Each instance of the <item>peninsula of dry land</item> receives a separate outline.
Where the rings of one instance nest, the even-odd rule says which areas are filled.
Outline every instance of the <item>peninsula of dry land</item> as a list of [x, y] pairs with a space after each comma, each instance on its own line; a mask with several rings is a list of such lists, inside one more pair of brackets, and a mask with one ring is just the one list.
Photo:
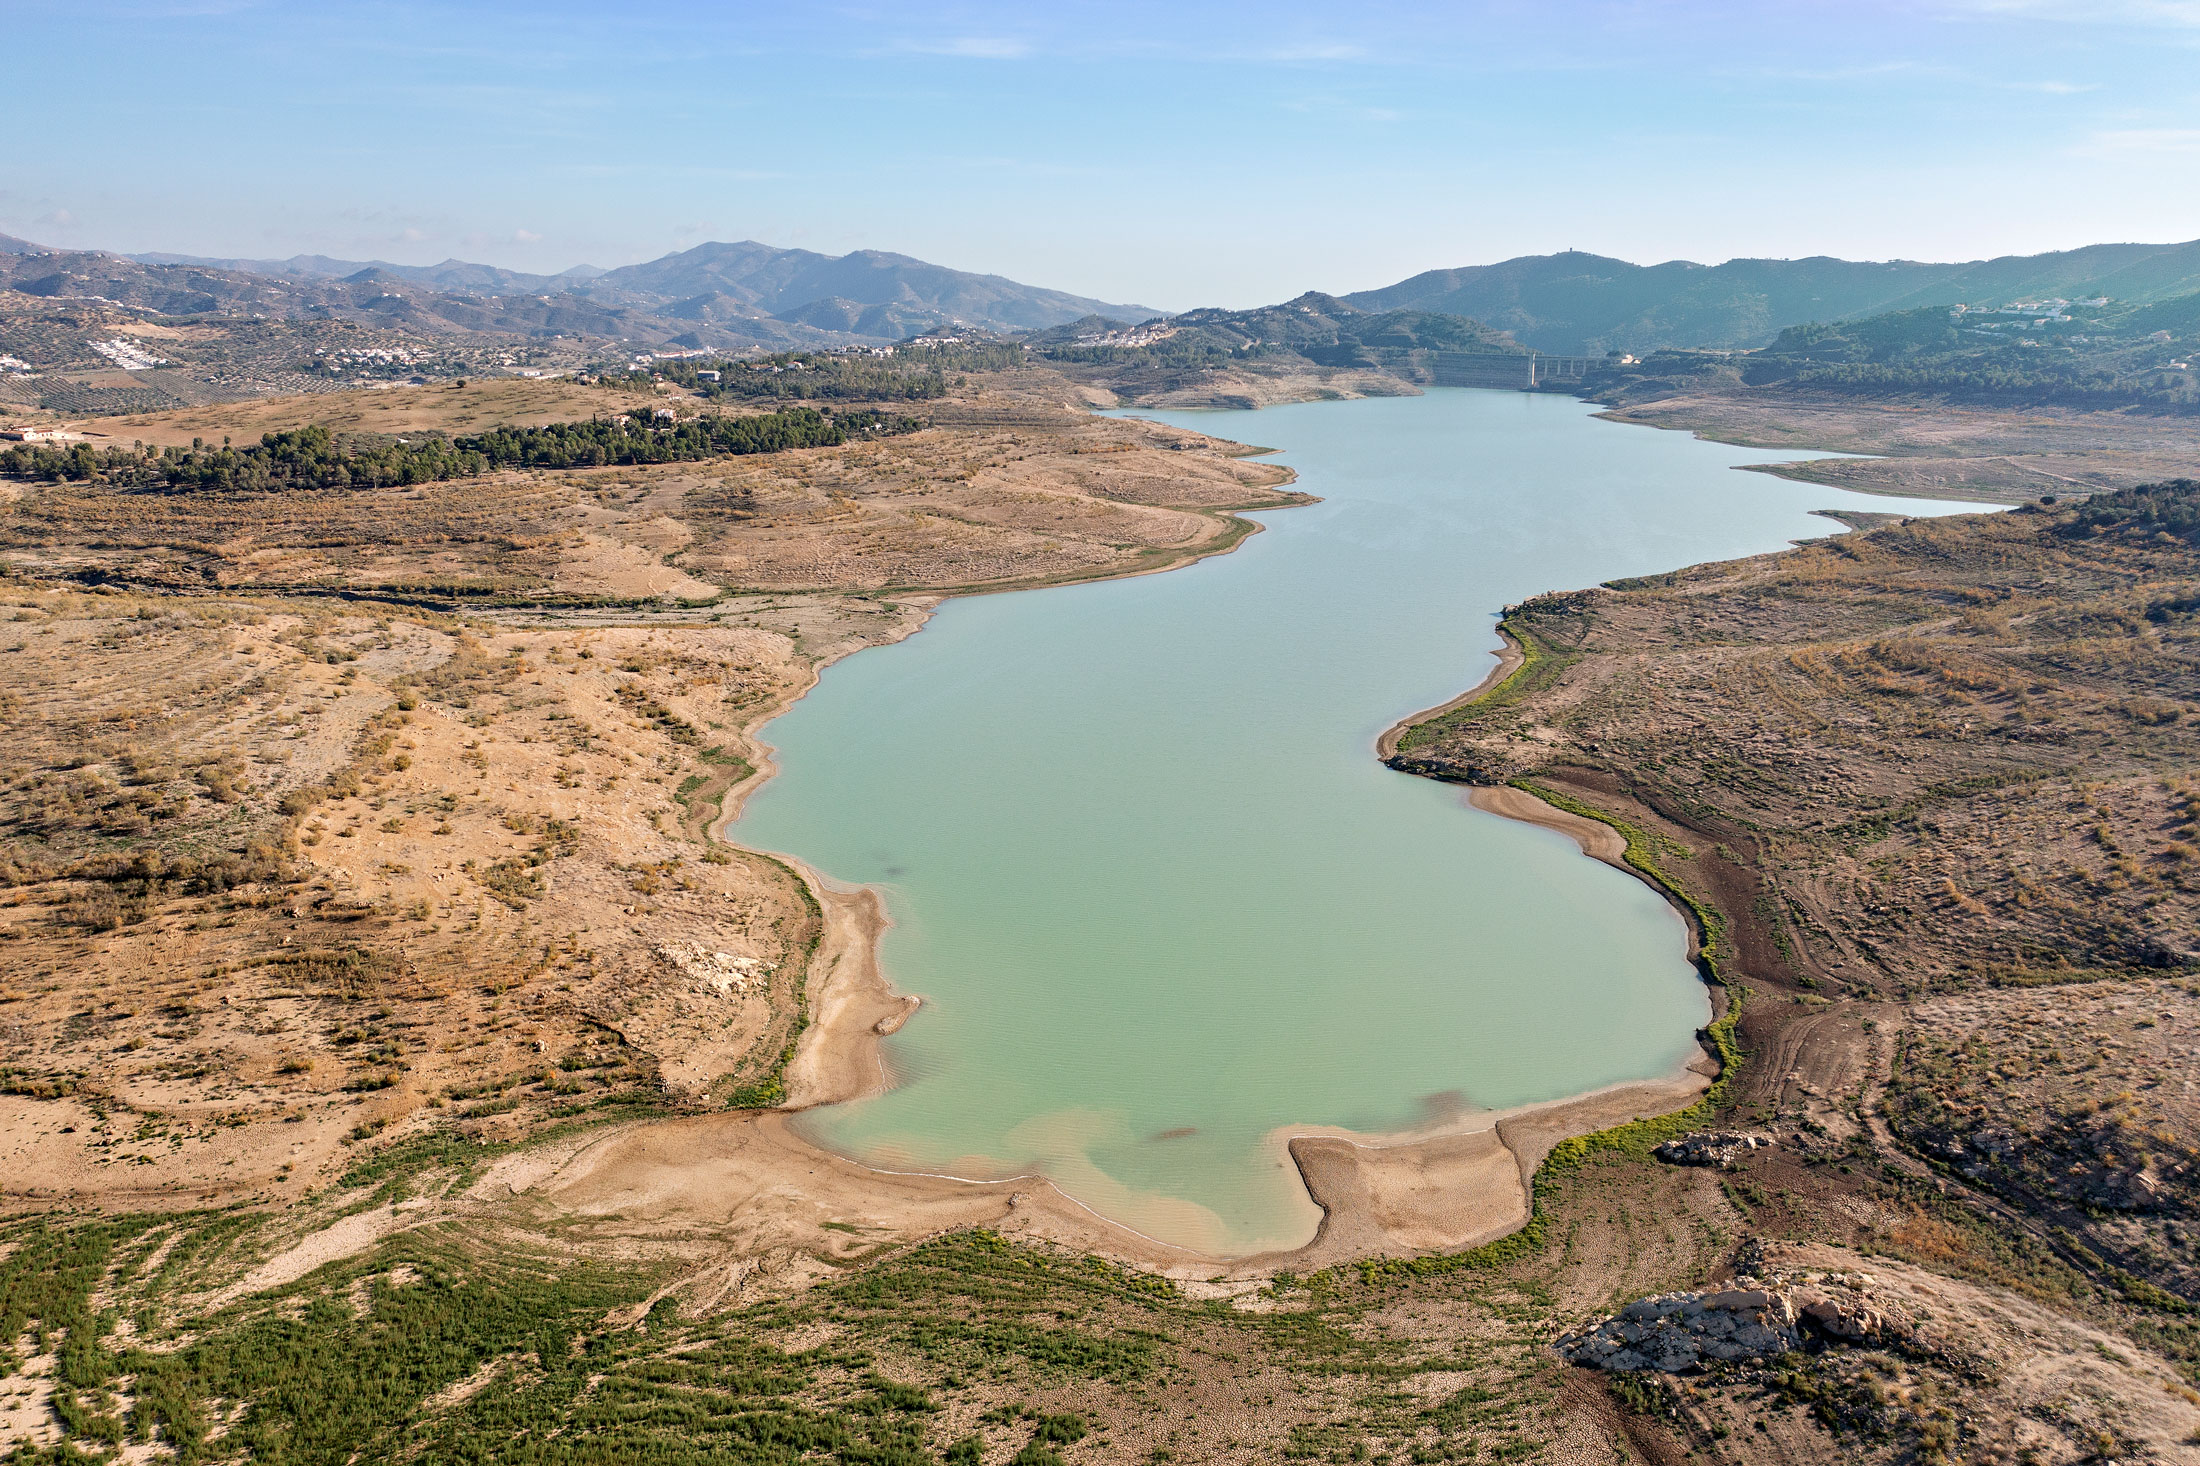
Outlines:
[[[1689, 909], [1739, 1010], [1740, 1063], [1718, 1106], [1724, 1126], [1768, 1142], [1729, 1154], [1721, 1190], [1759, 1237], [1844, 1242], [1947, 1275], [1997, 1285], [2128, 1340], [2121, 1362], [2194, 1374], [2200, 1263], [2192, 1251], [2200, 1129], [2192, 1061], [2200, 1009], [2200, 482], [2184, 479], [2048, 507], [1896, 523], [1766, 556], [1537, 598], [1509, 609], [1503, 624], [1522, 665], [1487, 694], [1403, 731], [1392, 766], [1503, 792], [1514, 817], [1601, 821], [1625, 838], [1624, 860]], [[2172, 1449], [2189, 1408], [2092, 1386], [2097, 1415], [1977, 1364], [1963, 1410], [1944, 1404], [1969, 1369], [1915, 1350], [1879, 1371], [1879, 1416], [1842, 1417], [1915, 1452], [2133, 1455]], [[1689, 1396], [1678, 1416], [1683, 1438], [1760, 1404], [1767, 1376], [1744, 1371]]]

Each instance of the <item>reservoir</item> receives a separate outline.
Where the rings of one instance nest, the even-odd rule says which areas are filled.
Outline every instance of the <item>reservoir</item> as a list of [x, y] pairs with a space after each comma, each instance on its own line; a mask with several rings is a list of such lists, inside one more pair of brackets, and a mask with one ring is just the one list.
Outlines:
[[1420, 397], [1148, 416], [1276, 449], [1320, 504], [1253, 515], [1266, 527], [1234, 553], [1161, 575], [949, 601], [918, 636], [834, 664], [813, 692], [765, 729], [781, 771], [751, 798], [730, 839], [798, 857], [834, 881], [878, 886], [894, 923], [881, 948], [886, 976], [925, 1005], [886, 1045], [895, 1088], [800, 1118], [812, 1139], [872, 1165], [977, 1177], [1043, 1172], [1092, 1209], [1172, 1243], [1231, 1253], [1304, 1243], [1320, 1218], [1278, 1141], [1295, 1125], [1394, 1133], [1466, 1108], [1505, 1108], [1676, 1071], [1710, 1012], [1676, 913], [1638, 880], [1583, 857], [1568, 838], [1469, 809], [1459, 789], [1387, 771], [1372, 744], [1396, 718], [1452, 697], [1491, 667], [1498, 608], [1535, 593], [1767, 550], [1839, 530], [1816, 507], [1945, 514], [1961, 505], [1882, 499], [1732, 469], [1792, 457], [1602, 421], [1570, 397], [1440, 388]]

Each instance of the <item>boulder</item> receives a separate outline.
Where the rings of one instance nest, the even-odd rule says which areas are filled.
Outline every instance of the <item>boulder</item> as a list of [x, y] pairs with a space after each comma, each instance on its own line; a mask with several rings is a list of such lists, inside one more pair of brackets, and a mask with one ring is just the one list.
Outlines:
[[1915, 1332], [1914, 1324], [1902, 1310], [1890, 1304], [1878, 1303], [1861, 1293], [1817, 1297], [1802, 1303], [1800, 1313], [1805, 1323], [1830, 1341], [1852, 1345], [1875, 1347], [1906, 1341]]

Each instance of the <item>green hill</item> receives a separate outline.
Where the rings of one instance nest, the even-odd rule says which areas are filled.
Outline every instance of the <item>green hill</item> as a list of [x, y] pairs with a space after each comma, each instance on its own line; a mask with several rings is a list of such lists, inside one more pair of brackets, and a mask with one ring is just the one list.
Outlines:
[[2104, 244], [2069, 251], [1960, 263], [1860, 262], [1824, 257], [1791, 260], [1735, 259], [1713, 267], [1683, 260], [1645, 266], [1576, 251], [1514, 259], [1491, 265], [1426, 272], [1388, 287], [1345, 295], [1344, 302], [1368, 311], [1423, 310], [1471, 317], [1547, 353], [1578, 354], [1682, 348], [1753, 348], [1771, 343], [1783, 328], [1804, 322], [1855, 319], [1905, 309], [1963, 303], [1993, 305], [2040, 296], [2095, 297], [2145, 303], [2200, 291], [2200, 240], [2181, 244]]
[[1524, 349], [1504, 334], [1477, 321], [1446, 313], [1413, 309], [1371, 312], [1319, 292], [1309, 292], [1287, 303], [1241, 311], [1204, 308], [1134, 327], [1096, 317], [1026, 338], [1036, 353], [1056, 362], [1190, 368], [1229, 363], [1301, 364], [1391, 370], [1410, 365], [1413, 357], [1437, 353], [1524, 355]]

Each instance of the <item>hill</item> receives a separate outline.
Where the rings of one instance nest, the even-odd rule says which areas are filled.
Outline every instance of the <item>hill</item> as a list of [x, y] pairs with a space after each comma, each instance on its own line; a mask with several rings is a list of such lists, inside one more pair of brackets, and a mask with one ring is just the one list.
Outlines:
[[[702, 244], [646, 263], [605, 270], [585, 264], [555, 275], [531, 274], [453, 259], [428, 267], [299, 255], [281, 260], [229, 259], [158, 253], [125, 257], [144, 266], [189, 268], [276, 278], [323, 289], [334, 283], [399, 283], [443, 294], [494, 297], [574, 295], [604, 310], [626, 310], [730, 329], [733, 322], [778, 319], [824, 331], [882, 340], [895, 339], [950, 321], [996, 330], [1026, 330], [1055, 326], [1095, 311], [1142, 318], [1156, 314], [1146, 307], [1113, 304], [1005, 279], [947, 268], [898, 254], [867, 249], [836, 256], [747, 242]], [[764, 341], [796, 339], [763, 331]]]
[[2142, 306], [2033, 300], [2024, 310], [1932, 306], [1890, 312], [1853, 322], [1792, 326], [1742, 364], [1742, 380], [1752, 386], [1779, 383], [1820, 390], [1931, 395], [1956, 400], [2189, 411], [2200, 407], [2200, 377], [2191, 366], [2200, 349], [2200, 292]]
[[2168, 245], [2110, 244], [2054, 253], [1959, 263], [1859, 262], [1823, 257], [1796, 260], [1736, 259], [1714, 266], [1679, 260], [1648, 266], [1577, 251], [1515, 258], [1492, 265], [1429, 271], [1385, 288], [1348, 294], [1343, 300], [1368, 311], [1415, 309], [1469, 316], [1511, 333], [1535, 349], [1559, 353], [1638, 352], [1662, 348], [1749, 348], [1768, 344], [1786, 326], [1875, 315], [1893, 310], [1962, 303], [1996, 305], [2038, 295], [2098, 296], [2143, 303], [2200, 290], [2200, 241]]
[[1469, 318], [1423, 310], [1368, 311], [1332, 296], [1311, 291], [1287, 303], [1242, 311], [1203, 308], [1133, 326], [1096, 316], [1025, 338], [1032, 350], [1077, 380], [1108, 389], [1124, 400], [1153, 404], [1239, 406], [1309, 397], [1410, 393], [1416, 384], [1435, 382], [1459, 359], [1525, 361], [1528, 352], [1504, 334]]
[[1143, 316], [1148, 312], [876, 252], [836, 257], [753, 244], [712, 244], [614, 272], [578, 267], [559, 276], [528, 275], [455, 260], [427, 268], [306, 256], [273, 262], [56, 250], [0, 235], [0, 410], [35, 407], [68, 415], [150, 411], [274, 392], [321, 391], [339, 382], [422, 380], [488, 374], [573, 372], [646, 352], [795, 353], [882, 345], [945, 328], [991, 334], [1055, 326], [1102, 310]]
[[987, 275], [949, 269], [903, 255], [868, 249], [835, 256], [746, 242], [706, 244], [647, 263], [613, 269], [571, 288], [593, 299], [621, 304], [662, 306], [717, 297], [777, 318], [794, 319], [796, 313], [827, 305], [890, 308], [880, 320], [899, 336], [910, 325], [926, 326], [957, 321], [994, 330], [1028, 330], [1055, 326], [1095, 312], [1144, 318], [1156, 313], [1145, 307], [1109, 303]]
[[1624, 407], [1693, 392], [1794, 401], [1798, 396], [2028, 408], [2051, 407], [2186, 415], [2200, 409], [2200, 291], [2140, 306], [2111, 300], [2036, 299], [2002, 307], [1919, 306], [1843, 322], [1816, 322], [1784, 328], [1769, 345], [1749, 353], [1660, 349], [1636, 362], [1604, 364], [1584, 384], [1601, 399]]

